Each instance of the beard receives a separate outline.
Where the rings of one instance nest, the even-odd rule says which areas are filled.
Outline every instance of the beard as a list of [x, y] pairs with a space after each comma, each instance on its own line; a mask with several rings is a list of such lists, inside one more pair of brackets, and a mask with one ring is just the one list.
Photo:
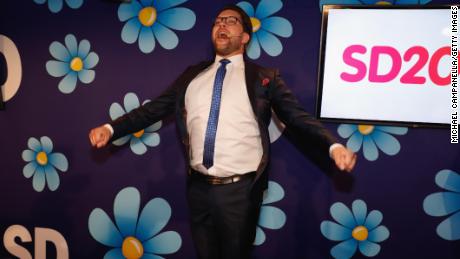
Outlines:
[[220, 43], [217, 42], [217, 38], [213, 38], [213, 43], [214, 49], [217, 55], [222, 56], [227, 56], [233, 53], [235, 53], [241, 50], [245, 50], [242, 48], [242, 44], [240, 41], [239, 37], [229, 37], [225, 39], [227, 41], [224, 43], [220, 42]]

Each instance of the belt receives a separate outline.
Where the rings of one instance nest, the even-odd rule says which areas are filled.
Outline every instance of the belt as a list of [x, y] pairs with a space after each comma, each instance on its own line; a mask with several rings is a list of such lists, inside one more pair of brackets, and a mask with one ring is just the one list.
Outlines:
[[207, 183], [213, 185], [223, 185], [227, 184], [234, 183], [247, 179], [251, 179], [255, 176], [255, 172], [245, 173], [247, 174], [236, 175], [224, 177], [220, 177], [208, 175], [206, 175], [202, 173], [192, 169], [190, 171], [190, 176], [194, 179], [196, 179]]

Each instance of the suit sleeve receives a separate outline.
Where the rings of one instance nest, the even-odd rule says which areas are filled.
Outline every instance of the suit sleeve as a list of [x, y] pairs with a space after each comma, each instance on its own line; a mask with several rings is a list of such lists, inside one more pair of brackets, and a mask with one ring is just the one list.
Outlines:
[[291, 91], [280, 76], [279, 71], [275, 69], [274, 74], [274, 79], [270, 86], [272, 105], [274, 111], [281, 121], [286, 125], [288, 130], [293, 133], [296, 140], [299, 140], [302, 145], [309, 145], [328, 156], [330, 146], [338, 141], [332, 136], [330, 132], [317, 120], [311, 115], [305, 111]]
[[139, 131], [145, 128], [167, 116], [171, 115], [175, 109], [176, 100], [179, 89], [183, 84], [182, 76], [187, 72], [185, 72], [180, 76], [162, 93], [152, 101], [145, 104], [118, 118], [109, 124], [114, 128], [114, 133], [111, 139], [115, 140], [126, 135]]

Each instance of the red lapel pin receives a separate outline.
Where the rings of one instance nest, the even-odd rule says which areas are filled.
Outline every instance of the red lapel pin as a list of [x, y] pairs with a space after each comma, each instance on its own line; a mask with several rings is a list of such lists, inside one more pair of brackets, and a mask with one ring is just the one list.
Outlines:
[[268, 78], [264, 78], [262, 81], [262, 86], [267, 87], [270, 81]]

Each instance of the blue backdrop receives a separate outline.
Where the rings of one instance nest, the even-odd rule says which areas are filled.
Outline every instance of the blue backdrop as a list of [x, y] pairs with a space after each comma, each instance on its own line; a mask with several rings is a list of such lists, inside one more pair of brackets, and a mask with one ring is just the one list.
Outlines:
[[[178, 0], [144, 0], [122, 5], [110, 1], [88, 0], [8, 0], [0, 2], [0, 83], [6, 99], [6, 109], [0, 112], [0, 233], [4, 240], [0, 250], [0, 258], [13, 258], [15, 248], [22, 246], [34, 257], [34, 250], [46, 249], [48, 258], [56, 258], [55, 246], [51, 243], [41, 248], [37, 240], [47, 237], [39, 229], [49, 229], [57, 232], [59, 244], [66, 244], [71, 258], [119, 258], [130, 249], [128, 236], [134, 237], [144, 248], [144, 258], [194, 258], [185, 193], [185, 160], [172, 118], [168, 118], [101, 150], [91, 149], [88, 139], [90, 129], [117, 117], [159, 94], [189, 65], [213, 57], [210, 35], [211, 25], [217, 11], [228, 1]], [[270, 126], [272, 145], [270, 187], [264, 201], [254, 249], [254, 258], [361, 258], [373, 256], [380, 258], [460, 258], [460, 147], [451, 143], [448, 129], [389, 127], [369, 125], [325, 124], [341, 142], [357, 152], [358, 162], [352, 175], [334, 172], [308, 158], [308, 144], [291, 143], [282, 126], [275, 123]], [[314, 113], [321, 17], [319, 1], [275, 0], [238, 2], [261, 25], [253, 36], [248, 56], [257, 63], [280, 68], [283, 77], [308, 112]], [[409, 1], [388, 1], [392, 4], [441, 4], [455, 1]], [[354, 1], [338, 0], [334, 3], [374, 4], [378, 1]], [[24, 232], [30, 234], [32, 240], [14, 238]], [[11, 236], [17, 244], [11, 246]]]

